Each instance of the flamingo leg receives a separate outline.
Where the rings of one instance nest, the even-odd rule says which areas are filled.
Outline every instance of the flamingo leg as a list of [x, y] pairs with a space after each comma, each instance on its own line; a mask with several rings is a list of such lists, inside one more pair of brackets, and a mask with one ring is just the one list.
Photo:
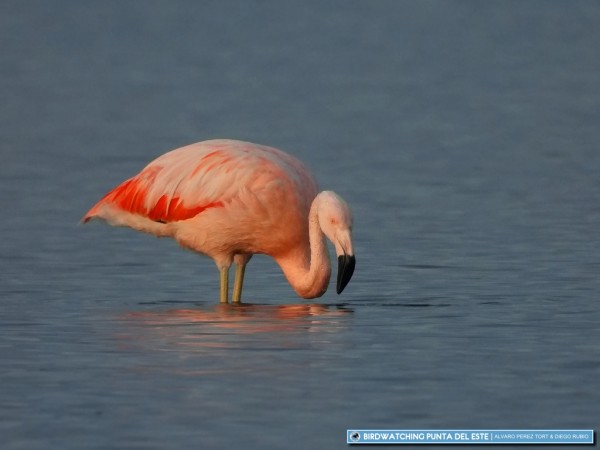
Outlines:
[[220, 303], [228, 303], [228, 287], [229, 271], [229, 267], [222, 267], [220, 270]]
[[245, 262], [236, 265], [236, 269], [235, 276], [233, 292], [233, 303], [240, 303], [244, 277], [246, 264]]

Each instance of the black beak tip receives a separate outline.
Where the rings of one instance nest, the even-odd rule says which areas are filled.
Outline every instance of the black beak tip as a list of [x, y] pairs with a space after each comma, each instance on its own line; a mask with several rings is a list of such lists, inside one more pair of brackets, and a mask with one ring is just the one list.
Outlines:
[[338, 258], [338, 266], [337, 287], [336, 291], [338, 295], [342, 292], [352, 277], [355, 267], [355, 255], [339, 255]]

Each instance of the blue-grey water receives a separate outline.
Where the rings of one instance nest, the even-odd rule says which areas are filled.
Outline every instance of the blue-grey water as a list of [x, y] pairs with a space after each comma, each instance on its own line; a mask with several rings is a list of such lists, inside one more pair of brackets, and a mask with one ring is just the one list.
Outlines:
[[[292, 2], [182, 1], [5, 1], [0, 6], [1, 63], [0, 68], [0, 448], [5, 449], [175, 449], [190, 448], [323, 449], [344, 448], [347, 428], [563, 428], [598, 429], [600, 422], [600, 118], [600, 3], [591, 1], [471, 1], [327, 0]], [[181, 249], [173, 242], [99, 224], [79, 225], [78, 220], [105, 192], [163, 152], [193, 142], [217, 137], [238, 138], [282, 148], [307, 162], [324, 188], [338, 191], [354, 208], [357, 266], [354, 278], [339, 298], [332, 287], [317, 302], [298, 299], [275, 264], [266, 257], [255, 257], [247, 268], [246, 307], [218, 306], [218, 273], [212, 261]]]

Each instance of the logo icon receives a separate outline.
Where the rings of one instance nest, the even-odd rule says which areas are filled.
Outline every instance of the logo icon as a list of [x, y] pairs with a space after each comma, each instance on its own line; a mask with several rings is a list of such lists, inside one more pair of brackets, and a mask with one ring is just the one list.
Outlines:
[[360, 439], [360, 433], [357, 431], [352, 431], [349, 433], [350, 439], [351, 440], [355, 442], [358, 442]]

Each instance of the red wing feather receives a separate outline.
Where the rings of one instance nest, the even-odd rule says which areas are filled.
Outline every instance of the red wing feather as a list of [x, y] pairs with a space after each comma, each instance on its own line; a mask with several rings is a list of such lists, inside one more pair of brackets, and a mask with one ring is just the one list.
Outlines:
[[186, 207], [178, 196], [162, 195], [153, 205], [149, 205], [147, 201], [148, 192], [162, 168], [158, 166], [150, 166], [134, 177], [127, 180], [106, 194], [83, 218], [84, 223], [92, 219], [99, 211], [103, 205], [110, 205], [127, 212], [143, 216], [155, 221], [164, 222], [179, 221], [189, 219], [209, 208], [223, 206], [222, 201], [215, 201], [202, 205]]

